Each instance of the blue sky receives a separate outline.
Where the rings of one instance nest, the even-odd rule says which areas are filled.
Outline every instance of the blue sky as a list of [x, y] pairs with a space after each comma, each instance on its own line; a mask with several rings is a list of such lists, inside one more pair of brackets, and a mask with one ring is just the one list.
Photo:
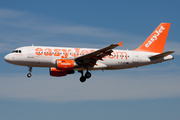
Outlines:
[[[47, 120], [51, 119], [55, 120], [64, 119], [68, 120], [72, 119], [77, 120], [81, 119], [92, 120], [107, 120], [111, 119], [116, 120], [122, 119], [123, 120], [157, 120], [162, 119], [167, 120], [171, 119], [175, 120], [179, 120], [180, 116], [180, 62], [179, 35], [180, 7], [179, 9], [180, 2], [174, 0], [168, 1], [158, 0], [145, 1], [141, 0], [137, 1], [103, 0], [93, 0], [89, 1], [81, 0], [52, 1], [48, 0], [29, 1], [19, 0], [8, 0], [4, 1], [0, 1], [0, 90], [0, 120], [25, 120], [39, 119]], [[123, 47], [117, 49], [135, 49], [142, 43], [161, 22], [170, 22], [171, 26], [164, 51], [175, 50], [174, 57], [176, 59], [158, 64], [125, 70], [107, 71], [93, 71], [91, 79], [82, 84], [79, 80], [80, 74], [78, 73], [60, 78], [50, 77], [48, 68], [33, 68], [33, 77], [29, 79], [25, 76], [28, 72], [28, 67], [17, 66], [9, 64], [4, 61], [4, 56], [17, 47], [33, 45], [59, 46], [97, 48], [101, 48], [110, 44], [123, 41]]]

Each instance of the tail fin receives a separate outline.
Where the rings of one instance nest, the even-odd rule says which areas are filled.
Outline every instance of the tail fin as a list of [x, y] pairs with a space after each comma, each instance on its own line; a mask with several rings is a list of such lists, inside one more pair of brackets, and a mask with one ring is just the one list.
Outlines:
[[143, 51], [150, 52], [163, 53], [164, 48], [166, 41], [166, 40], [170, 26], [170, 23], [161, 23], [153, 32], [145, 41], [139, 48], [135, 49], [135, 51]]

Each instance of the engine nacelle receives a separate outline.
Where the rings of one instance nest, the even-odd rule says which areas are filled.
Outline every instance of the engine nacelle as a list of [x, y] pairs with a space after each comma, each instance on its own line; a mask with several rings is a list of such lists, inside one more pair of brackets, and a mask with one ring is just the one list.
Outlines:
[[74, 60], [62, 59], [57, 59], [56, 62], [56, 69], [59, 70], [73, 70], [76, 64]]
[[50, 75], [55, 77], [59, 77], [66, 76], [68, 74], [74, 74], [74, 70], [66, 71], [68, 70], [58, 70], [55, 68], [50, 68]]

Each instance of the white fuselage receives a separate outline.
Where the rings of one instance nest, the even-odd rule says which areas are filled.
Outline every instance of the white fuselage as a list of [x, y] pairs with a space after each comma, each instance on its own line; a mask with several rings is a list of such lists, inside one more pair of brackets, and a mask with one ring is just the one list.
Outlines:
[[[79, 56], [81, 56], [97, 50], [97, 49], [77, 48], [57, 47], [37, 46], [25, 46], [27, 47], [22, 47], [18, 48], [12, 53], [6, 55], [4, 59], [8, 62], [12, 64], [24, 66], [39, 67], [55, 67], [55, 61], [58, 59], [72, 59], [72, 60]], [[154, 60], [150, 60], [152, 59], [148, 58], [159, 53], [147, 52], [134, 51], [126, 50], [113, 50], [113, 52], [111, 56], [109, 55], [105, 56], [102, 60], [98, 60], [94, 66], [93, 68], [89, 69], [90, 70], [101, 70], [124, 69], [128, 68], [137, 67], [145, 65], [153, 64], [173, 59], [173, 55], [169, 55], [165, 57]], [[73, 69], [75, 70], [84, 70], [84, 68], [78, 66]]]

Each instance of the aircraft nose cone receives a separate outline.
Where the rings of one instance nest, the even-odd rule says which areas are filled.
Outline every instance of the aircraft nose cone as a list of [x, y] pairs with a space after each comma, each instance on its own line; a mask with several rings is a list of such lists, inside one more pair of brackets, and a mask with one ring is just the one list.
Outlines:
[[9, 55], [6, 55], [4, 58], [5, 61], [8, 62], [10, 60]]

